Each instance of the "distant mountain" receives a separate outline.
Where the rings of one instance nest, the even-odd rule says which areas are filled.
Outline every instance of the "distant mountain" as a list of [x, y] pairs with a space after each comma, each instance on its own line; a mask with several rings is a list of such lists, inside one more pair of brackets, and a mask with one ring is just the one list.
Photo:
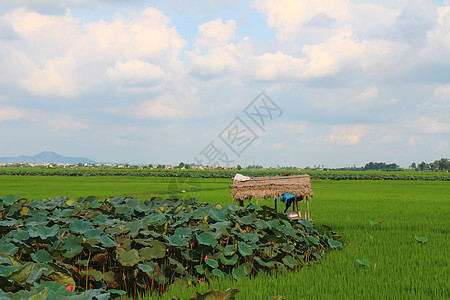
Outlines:
[[85, 164], [86, 163], [94, 163], [96, 162], [88, 158], [78, 157], [67, 157], [56, 153], [51, 151], [45, 151], [40, 153], [33, 156], [29, 156], [23, 155], [15, 157], [0, 157], [0, 163], [17, 163], [21, 162], [26, 163], [36, 163], [40, 164], [53, 163], [74, 164], [81, 163]]

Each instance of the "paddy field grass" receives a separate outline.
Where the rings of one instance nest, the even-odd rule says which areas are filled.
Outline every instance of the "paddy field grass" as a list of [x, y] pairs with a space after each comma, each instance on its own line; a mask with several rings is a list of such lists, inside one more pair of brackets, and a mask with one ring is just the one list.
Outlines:
[[[329, 225], [342, 236], [343, 249], [326, 255], [320, 264], [294, 272], [289, 272], [272, 276], [264, 275], [239, 281], [216, 280], [208, 284], [172, 290], [163, 295], [163, 299], [170, 299], [175, 295], [188, 300], [194, 291], [205, 291], [214, 287], [223, 291], [231, 287], [240, 287], [237, 299], [268, 299], [272, 296], [282, 295], [284, 299], [450, 299], [450, 257], [449, 253], [450, 239], [450, 181], [362, 181], [341, 181], [313, 180], [315, 198], [310, 203], [312, 216], [317, 225], [324, 224]], [[39, 199], [60, 196], [76, 197], [94, 195], [101, 199], [121, 195], [149, 199], [155, 196], [197, 197], [200, 201], [227, 204], [231, 203], [230, 189], [226, 187], [232, 183], [229, 179], [206, 179], [115, 177], [82, 177], [0, 176], [0, 195], [18, 194], [22, 197]], [[371, 261], [369, 266], [359, 265], [357, 258]], [[417, 241], [415, 237], [425, 237], [428, 241], [424, 243]], [[161, 299], [156, 296], [145, 295], [144, 299]], [[272, 200], [264, 203], [273, 206]]]

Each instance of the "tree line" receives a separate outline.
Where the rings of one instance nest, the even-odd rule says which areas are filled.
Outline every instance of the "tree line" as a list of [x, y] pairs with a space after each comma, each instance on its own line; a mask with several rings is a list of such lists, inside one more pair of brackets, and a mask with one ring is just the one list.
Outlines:
[[427, 163], [423, 161], [420, 163], [416, 164], [415, 162], [411, 163], [410, 168], [411, 169], [418, 171], [450, 171], [450, 160], [447, 158], [441, 158], [440, 160], [436, 160], [433, 162]]

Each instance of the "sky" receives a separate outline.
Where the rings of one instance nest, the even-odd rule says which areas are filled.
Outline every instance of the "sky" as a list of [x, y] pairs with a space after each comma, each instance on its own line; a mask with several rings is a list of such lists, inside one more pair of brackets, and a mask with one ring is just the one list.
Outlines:
[[118, 162], [156, 164], [198, 163], [212, 165], [315, 166], [336, 167], [363, 166], [369, 162], [394, 162], [406, 168], [413, 162], [430, 162], [450, 155], [450, 1], [288, 0], [223, 1], [59, 0], [11, 0], [0, 2], [0, 156], [33, 155], [43, 151], [53, 151], [66, 156], [86, 157], [99, 162]]

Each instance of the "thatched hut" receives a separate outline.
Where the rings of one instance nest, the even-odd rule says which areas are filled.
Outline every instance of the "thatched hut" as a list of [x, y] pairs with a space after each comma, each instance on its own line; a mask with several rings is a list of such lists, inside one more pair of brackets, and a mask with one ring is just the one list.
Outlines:
[[263, 177], [251, 179], [244, 181], [234, 181], [231, 187], [234, 201], [237, 200], [242, 201], [246, 199], [261, 199], [272, 198], [276, 199], [286, 193], [293, 194], [296, 198], [294, 202], [294, 209], [296, 209], [297, 213], [296, 219], [302, 218], [298, 203], [300, 201], [305, 200], [307, 205], [307, 211], [305, 214], [304, 218], [310, 220], [308, 198], [313, 196], [309, 175], [296, 175], [294, 176], [285, 176]]

